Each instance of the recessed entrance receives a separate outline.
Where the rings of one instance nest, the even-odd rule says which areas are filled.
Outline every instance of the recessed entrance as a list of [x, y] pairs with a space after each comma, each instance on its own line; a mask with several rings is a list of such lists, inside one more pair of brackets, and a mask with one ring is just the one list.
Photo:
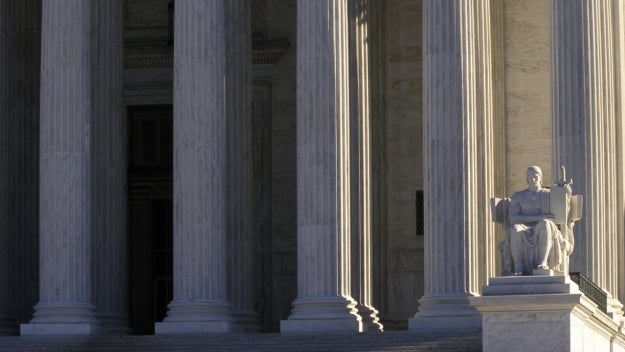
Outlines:
[[129, 167], [128, 175], [129, 197], [130, 283], [130, 324], [134, 334], [154, 334], [154, 322], [163, 320], [167, 312], [167, 304], [172, 300], [173, 244], [172, 165], [173, 138], [171, 105], [150, 105], [148, 106], [133, 106], [128, 109], [129, 125]]

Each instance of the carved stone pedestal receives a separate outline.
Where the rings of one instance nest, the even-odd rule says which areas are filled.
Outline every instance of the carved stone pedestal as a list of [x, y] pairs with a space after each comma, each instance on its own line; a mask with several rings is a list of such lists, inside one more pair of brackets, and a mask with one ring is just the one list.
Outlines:
[[488, 286], [484, 286], [484, 296], [470, 298], [471, 305], [482, 314], [483, 338], [483, 351], [603, 351], [625, 351], [625, 338], [618, 325], [597, 307], [592, 301], [579, 291], [578, 286], [567, 276], [534, 276], [490, 278]]

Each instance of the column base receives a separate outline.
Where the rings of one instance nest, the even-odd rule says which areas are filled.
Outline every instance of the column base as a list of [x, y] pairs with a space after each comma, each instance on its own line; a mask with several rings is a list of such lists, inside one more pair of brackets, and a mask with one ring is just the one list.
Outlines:
[[155, 324], [155, 334], [187, 334], [210, 333], [222, 333], [235, 332], [234, 325], [229, 304], [224, 300], [177, 300], [171, 302], [168, 306], [169, 310], [164, 321]]
[[95, 305], [87, 303], [59, 302], [44, 302], [36, 304], [34, 316], [28, 324], [21, 324], [20, 329], [21, 335], [99, 335], [104, 332], [101, 325], [95, 316]]
[[280, 331], [283, 333], [315, 333], [319, 332], [338, 333], [359, 332], [363, 332], [362, 320], [355, 308], [356, 304], [354, 300], [348, 297], [336, 296], [323, 296], [321, 297], [314, 297], [298, 298], [294, 301], [292, 313], [288, 320], [281, 321], [281, 327]]
[[380, 321], [378, 315], [379, 312], [374, 308], [370, 306], [359, 304], [357, 304], [356, 308], [358, 312], [362, 319], [363, 331], [367, 331], [371, 332], [376, 331], [383, 331], [383, 326]]
[[445, 334], [468, 333], [479, 333], [482, 329], [482, 318], [478, 311], [471, 307], [469, 300], [470, 295], [432, 295], [430, 296], [425, 296], [419, 300], [420, 305], [419, 311], [414, 317], [409, 319], [408, 323], [410, 331], [429, 333]]

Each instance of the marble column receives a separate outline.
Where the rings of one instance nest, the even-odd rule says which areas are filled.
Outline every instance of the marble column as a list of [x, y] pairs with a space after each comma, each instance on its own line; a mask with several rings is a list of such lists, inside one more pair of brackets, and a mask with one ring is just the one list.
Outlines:
[[40, 295], [32, 321], [21, 326], [21, 335], [42, 334], [93, 334], [99, 331], [92, 291], [92, 217], [91, 198], [92, 172], [91, 165], [92, 87], [90, 38], [92, 2], [79, 0], [43, 1], [42, 18], [40, 152]]
[[297, 23], [298, 27], [297, 48], [297, 169], [298, 235], [297, 239], [298, 255], [297, 272], [298, 294], [293, 304], [292, 312], [288, 319], [281, 322], [281, 332], [309, 332], [362, 331], [362, 321], [355, 308], [356, 303], [350, 295], [351, 287], [350, 259], [351, 245], [350, 217], [349, 110], [348, 52], [348, 13], [347, 0], [323, 0], [317, 1], [299, 0], [297, 4]]
[[567, 177], [574, 178], [573, 192], [584, 195], [584, 216], [575, 226], [575, 247], [570, 259], [570, 270], [583, 272], [602, 288], [611, 294], [609, 312], [616, 316], [621, 315], [622, 305], [617, 301], [618, 293], [618, 236], [619, 222], [617, 200], [623, 200], [612, 189], [617, 183], [617, 158], [615, 88], [616, 80], [614, 58], [613, 8], [616, 4], [611, 0], [598, 2], [587, 0], [578, 1], [554, 0], [552, 4], [552, 39], [553, 127], [554, 171], [564, 164], [567, 170]]
[[38, 297], [38, 213], [39, 105], [39, 82], [41, 30], [41, 1], [34, 0], [14, 1], [5, 0], [0, 2], [0, 26], [1, 30], [0, 71], [0, 251], [0, 335], [17, 333], [19, 330], [16, 322], [27, 321], [32, 315], [32, 308]]
[[128, 286], [127, 189], [127, 142], [128, 130], [121, 100], [123, 59], [122, 23], [123, 19], [122, 0], [98, 0], [93, 2], [95, 9], [95, 22], [92, 45], [94, 54], [94, 87], [93, 106], [94, 110], [92, 163], [93, 167], [93, 212], [95, 300], [97, 308], [97, 316], [106, 332], [113, 334], [125, 334], [130, 332], [128, 325]]
[[370, 96], [370, 133], [371, 191], [370, 195], [371, 199], [371, 244], [372, 256], [371, 260], [372, 286], [372, 305], [383, 312], [389, 308], [388, 292], [386, 282], [386, 254], [388, 250], [388, 243], [386, 235], [387, 223], [387, 167], [386, 118], [385, 113], [386, 105], [386, 96], [385, 92], [386, 72], [380, 69], [385, 63], [386, 58], [385, 54], [385, 20], [386, 16], [385, 12], [386, 0], [369, 0], [369, 14], [367, 18], [368, 31], [367, 40], [370, 50], [369, 62], [370, 70], [369, 82], [371, 91]]
[[478, 331], [481, 327], [481, 315], [470, 306], [468, 298], [478, 294], [488, 275], [489, 258], [495, 255], [494, 244], [484, 241], [483, 213], [489, 208], [484, 206], [494, 190], [485, 180], [494, 180], [493, 169], [483, 164], [480, 160], [492, 139], [492, 107], [487, 104], [492, 101], [490, 44], [490, 1], [425, 0], [423, 4], [423, 35], [424, 143], [424, 224], [425, 286], [418, 313], [408, 321], [410, 330], [438, 331], [442, 333], [454, 331]]
[[369, 0], [348, 0], [349, 30], [350, 109], [351, 141], [350, 149], [351, 167], [350, 173], [351, 181], [351, 225], [352, 283], [351, 288], [353, 297], [358, 303], [356, 307], [363, 323], [363, 331], [381, 331], [383, 327], [379, 320], [377, 309], [372, 306], [372, 288], [371, 241], [372, 237], [371, 210], [371, 135], [370, 131], [371, 123], [370, 113], [369, 50], [369, 22], [370, 11]]
[[226, 192], [226, 139], [225, 81], [226, 77], [225, 46], [225, 2], [221, 0], [189, 0], [176, 2], [174, 40], [174, 190], [173, 199], [174, 211], [173, 258], [174, 262], [173, 299], [163, 323], [156, 323], [155, 334], [180, 333], [212, 333], [233, 331], [231, 307], [227, 300], [227, 276], [226, 255], [227, 251]]
[[260, 330], [258, 316], [254, 308], [257, 293], [254, 274], [256, 254], [259, 243], [255, 239], [252, 227], [253, 223], [253, 202], [252, 195], [253, 169], [251, 91], [252, 40], [251, 25], [251, 4], [249, 0], [231, 0], [225, 2], [226, 19], [226, 59], [228, 63], [226, 70], [226, 86], [227, 174], [226, 182], [228, 195], [227, 199], [228, 277], [228, 297], [232, 306], [232, 312], [237, 331], [252, 332]]
[[[616, 94], [615, 98], [616, 106], [616, 115], [617, 149], [616, 153], [617, 157], [617, 182], [618, 186], [617, 191], [618, 196], [617, 201], [617, 217], [625, 220], [625, 130], [625, 24], [625, 3], [622, 1], [616, 1], [614, 14], [616, 41], [616, 55], [617, 59], [615, 69], [617, 79], [616, 82]], [[619, 220], [617, 234], [618, 239], [617, 246], [620, 250], [617, 252], [618, 258], [618, 298], [620, 302], [625, 302], [625, 222]]]

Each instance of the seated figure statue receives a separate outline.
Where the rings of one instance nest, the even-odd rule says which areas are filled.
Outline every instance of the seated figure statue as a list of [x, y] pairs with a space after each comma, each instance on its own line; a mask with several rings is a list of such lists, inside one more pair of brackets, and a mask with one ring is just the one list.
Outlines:
[[[503, 275], [531, 275], [535, 269], [550, 270], [558, 272], [568, 272], [568, 256], [572, 253], [574, 241], [572, 229], [574, 223], [568, 220], [556, 222], [550, 207], [552, 202], [550, 190], [542, 187], [542, 170], [537, 166], [530, 166], [527, 170], [526, 177], [528, 188], [513, 194], [509, 200], [507, 228], [504, 241], [499, 245], [502, 253]], [[559, 190], [563, 195], [564, 202], [570, 202], [571, 194], [570, 183], [563, 179], [556, 187], [563, 187]], [[568, 203], [564, 205], [568, 212], [569, 207]]]

